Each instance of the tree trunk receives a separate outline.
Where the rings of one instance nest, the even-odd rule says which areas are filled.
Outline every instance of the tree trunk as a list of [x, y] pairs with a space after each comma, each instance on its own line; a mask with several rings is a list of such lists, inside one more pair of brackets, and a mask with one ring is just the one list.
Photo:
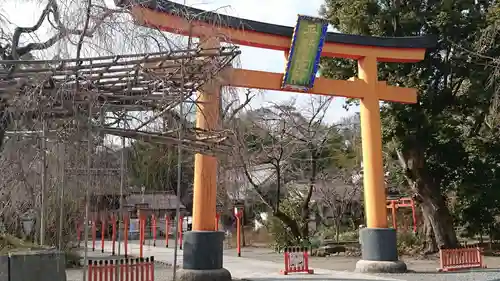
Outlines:
[[284, 213], [279, 210], [274, 210], [273, 215], [284, 223], [290, 230], [290, 231], [295, 238], [300, 239], [301, 237], [301, 233], [300, 229], [296, 220], [294, 220]]
[[430, 253], [437, 252], [439, 248], [454, 248], [458, 246], [458, 242], [453, 225], [453, 221], [449, 211], [446, 205], [445, 197], [442, 195], [441, 190], [434, 179], [429, 174], [426, 168], [425, 157], [423, 150], [417, 146], [413, 149], [406, 151], [404, 155], [398, 151], [398, 156], [408, 182], [418, 197], [424, 220], [424, 232], [426, 236], [426, 253]]
[[433, 184], [428, 181], [426, 183], [422, 180], [417, 181], [416, 188], [421, 200], [421, 207], [423, 215], [430, 227], [431, 231], [427, 231], [426, 238], [428, 245], [433, 245], [427, 249], [433, 252], [435, 252], [440, 248], [453, 248], [458, 246], [458, 242], [453, 225], [453, 221], [445, 202], [445, 198], [441, 194], [439, 188], [432, 186]]
[[301, 231], [303, 239], [309, 240], [309, 224], [310, 210], [309, 206], [316, 181], [317, 175], [318, 157], [319, 155], [314, 147], [310, 147], [311, 151], [311, 157], [310, 162], [311, 174], [309, 182], [309, 186], [307, 194], [304, 199], [301, 209], [301, 217], [303, 225], [302, 226], [302, 231]]
[[[438, 251], [438, 248], [434, 237], [434, 233], [429, 219], [428, 216], [423, 216], [424, 223], [423, 228], [423, 234], [425, 235], [424, 248], [424, 254], [428, 254], [433, 253]], [[423, 209], [422, 212], [423, 214]]]
[[11, 124], [12, 123], [12, 119], [10, 114], [8, 111], [8, 106], [5, 100], [1, 100], [0, 103], [0, 152], [3, 148], [4, 141], [5, 139], [5, 135], [7, 130]]
[[341, 224], [340, 220], [337, 220], [336, 218], [335, 225], [336, 240], [337, 244], [339, 242], [340, 234], [340, 224]]

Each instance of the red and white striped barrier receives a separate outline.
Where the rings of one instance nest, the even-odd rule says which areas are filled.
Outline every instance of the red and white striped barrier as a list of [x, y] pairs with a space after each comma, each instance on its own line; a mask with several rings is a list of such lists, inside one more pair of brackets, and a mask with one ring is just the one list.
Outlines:
[[286, 275], [290, 273], [302, 273], [313, 274], [314, 270], [309, 268], [309, 257], [307, 248], [297, 247], [291, 247], [285, 249], [284, 256], [285, 269], [281, 270], [281, 274]]
[[486, 268], [483, 262], [482, 248], [477, 247], [472, 247], [468, 248], [448, 249], [440, 249], [440, 267], [437, 271], [443, 272], [459, 270], [465, 269], [482, 268]]
[[88, 267], [88, 281], [154, 281], [154, 256], [149, 258], [111, 260], [89, 260]]

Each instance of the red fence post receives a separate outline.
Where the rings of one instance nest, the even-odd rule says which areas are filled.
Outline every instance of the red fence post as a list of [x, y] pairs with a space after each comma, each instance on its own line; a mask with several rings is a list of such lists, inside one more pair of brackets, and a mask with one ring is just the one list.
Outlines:
[[139, 280], [140, 275], [139, 270], [139, 259], [135, 259], [134, 262], [135, 277], [135, 281], [139, 281], [140, 279]]
[[[142, 238], [143, 236], [142, 244], [145, 245], [146, 235], [146, 224], [147, 216], [143, 215], [142, 216], [142, 229], [143, 234]], [[141, 224], [141, 219], [140, 222]]]
[[154, 214], [152, 214], [152, 225], [153, 241], [153, 246], [156, 247], [157, 230], [156, 215]]
[[144, 281], [148, 281], [149, 277], [149, 258], [145, 257], [147, 258], [144, 258], [142, 264], [143, 262], [144, 271], [144, 275], [142, 276], [142, 280]]
[[441, 248], [439, 252], [440, 262], [440, 266], [439, 271], [442, 271], [445, 267], [445, 257], [444, 252]]
[[130, 259], [127, 260], [126, 273], [126, 279], [127, 281], [131, 280], [133, 281], [134, 279], [134, 268], [133, 259], [128, 258]]
[[169, 219], [168, 214], [165, 214], [165, 244], [168, 249], [169, 239]]
[[93, 279], [94, 281], [98, 281], [98, 265], [97, 261], [94, 261], [93, 264], [92, 269], [93, 267]]
[[125, 263], [123, 268], [124, 268], [125, 277], [125, 281], [130, 281], [131, 269], [131, 261], [129, 259], [125, 259]]
[[241, 220], [240, 216], [237, 216], [237, 221], [236, 219], [237, 227], [237, 242], [236, 240], [237, 246], [237, 256], [240, 257], [241, 257]]
[[114, 262], [113, 260], [109, 260], [108, 271], [108, 275], [109, 281], [115, 281], [113, 280], [118, 281], [115, 277], [115, 269]]
[[392, 220], [393, 227], [397, 232], [397, 221], [396, 212], [397, 210], [396, 203], [393, 199], [391, 202], [391, 206]]
[[116, 222], [117, 216], [116, 217], [114, 213], [112, 216], [111, 222], [112, 224], [112, 255], [115, 255], [116, 241], [116, 237], [117, 225], [116, 227], [117, 221]]
[[103, 272], [104, 274], [103, 265], [103, 261], [101, 260], [100, 259], [98, 267], [99, 281], [103, 281], [103, 276], [104, 278]]
[[102, 215], [101, 220], [101, 252], [104, 253], [105, 237], [105, 230], [106, 224], [105, 222], [106, 220], [104, 215]]
[[243, 209], [241, 208], [235, 207], [234, 210], [234, 214], [236, 218], [236, 229], [237, 235], [236, 239], [237, 255], [239, 257], [241, 257], [241, 229], [242, 225]]
[[285, 247], [284, 254], [284, 265], [285, 269], [283, 270], [281, 270], [281, 274], [286, 275], [288, 274], [289, 270], [289, 262], [290, 258], [289, 253]]
[[103, 271], [104, 276], [104, 280], [100, 280], [103, 281], [108, 281], [109, 270], [108, 261], [109, 260], [105, 260], [104, 262]]
[[87, 273], [89, 281], [98, 281], [92, 278], [93, 276], [94, 269], [93, 268], [93, 262], [92, 260], [88, 260], [88, 266], [87, 270], [89, 272]]
[[179, 238], [179, 249], [183, 250], [182, 249], [183, 237], [183, 216], [180, 216], [179, 219], [178, 225], [177, 229]]
[[92, 220], [92, 251], [95, 251], [96, 237], [96, 220], [94, 217]]
[[216, 224], [215, 230], [218, 231], [219, 229], [219, 225], [220, 215], [218, 212], [216, 215], [215, 222], [215, 226]]
[[482, 249], [478, 247], [477, 246], [477, 251], [476, 253], [478, 261], [482, 268], [486, 268], [486, 266], [483, 262], [483, 260]]
[[139, 221], [139, 241], [140, 246], [139, 257], [141, 257], [142, 259], [143, 255], [144, 239], [145, 234], [144, 223], [144, 217], [141, 215], [140, 214]]
[[127, 269], [127, 277], [126, 279], [127, 281], [130, 280], [134, 281], [134, 266], [133, 259], [128, 258]]
[[411, 199], [412, 218], [413, 220], [413, 232], [416, 233], [417, 233], [417, 219], [416, 212], [415, 203], [413, 199]]
[[143, 281], [145, 280], [145, 272], [146, 266], [145, 268], [144, 258], [140, 257], [142, 258], [139, 258], [138, 263], [139, 268], [140, 280]]
[[154, 270], [155, 266], [154, 265], [154, 256], [151, 256], [150, 259], [150, 279], [146, 281], [154, 281], [155, 277]]
[[119, 277], [118, 281], [122, 281], [126, 280], [124, 278], [125, 267], [124, 264], [124, 260], [122, 259], [120, 259], [118, 269], [119, 273]]
[[127, 216], [125, 217], [124, 218], [124, 231], [123, 229], [124, 235], [124, 255], [126, 259], [128, 255], [128, 222], [128, 216]]

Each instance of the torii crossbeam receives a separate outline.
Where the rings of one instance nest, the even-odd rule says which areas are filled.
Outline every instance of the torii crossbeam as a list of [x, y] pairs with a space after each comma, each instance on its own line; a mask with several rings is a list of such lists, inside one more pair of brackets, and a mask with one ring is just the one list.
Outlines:
[[[427, 48], [433, 48], [436, 42], [430, 37], [383, 38], [335, 33], [327, 33], [319, 41], [323, 49], [317, 52], [323, 56], [353, 59], [358, 61], [358, 76], [347, 81], [343, 81], [320, 78], [312, 82], [305, 92], [311, 94], [338, 96], [360, 99], [360, 110], [362, 135], [364, 190], [367, 227], [360, 231], [360, 238], [362, 249], [362, 259], [356, 265], [357, 271], [386, 272], [406, 271], [406, 265], [398, 259], [395, 230], [388, 228], [382, 154], [381, 128], [379, 100], [414, 104], [417, 100], [417, 91], [413, 89], [391, 86], [377, 79], [377, 62], [417, 62], [423, 60]], [[193, 8], [165, 0], [143, 2], [117, 1], [119, 5], [128, 5], [138, 24], [156, 28], [169, 32], [197, 37], [205, 43], [204, 47], [213, 48], [224, 42], [282, 51], [288, 56], [294, 52], [295, 31], [299, 30], [297, 22], [297, 28], [282, 26], [247, 20]], [[193, 231], [185, 235], [184, 260], [183, 267], [186, 280], [197, 280], [207, 274], [218, 274], [218, 280], [230, 280], [230, 274], [222, 268], [222, 246], [223, 234], [215, 231], [217, 158], [210, 156], [197, 154], [195, 158], [195, 171], [193, 209]], [[201, 103], [197, 116], [197, 127], [204, 129], [216, 129], [219, 125], [219, 99], [221, 87], [226, 86], [254, 88], [270, 90], [287, 91], [283, 86], [287, 76], [283, 74], [248, 70], [241, 70], [228, 68], [222, 77], [213, 81], [204, 87], [199, 96]]]

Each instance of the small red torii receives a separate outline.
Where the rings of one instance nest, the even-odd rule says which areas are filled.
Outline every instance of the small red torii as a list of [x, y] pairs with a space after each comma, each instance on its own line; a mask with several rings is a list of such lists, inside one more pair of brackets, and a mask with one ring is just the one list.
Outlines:
[[397, 230], [397, 221], [396, 212], [398, 208], [411, 207], [412, 211], [413, 227], [413, 232], [416, 233], [417, 231], [417, 219], [415, 207], [415, 202], [413, 198], [407, 197], [402, 197], [404, 198], [394, 199], [387, 199], [387, 209], [391, 209], [392, 219], [393, 228]]

